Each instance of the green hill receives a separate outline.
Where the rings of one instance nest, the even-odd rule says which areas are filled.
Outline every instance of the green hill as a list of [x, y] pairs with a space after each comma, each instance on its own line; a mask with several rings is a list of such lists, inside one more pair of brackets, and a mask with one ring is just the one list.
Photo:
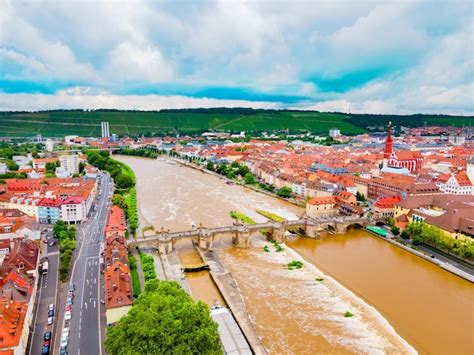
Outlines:
[[474, 125], [474, 117], [423, 115], [402, 116], [376, 115], [350, 115], [339, 113], [324, 113], [313, 111], [288, 111], [216, 108], [214, 109], [164, 110], [159, 112], [149, 111], [134, 111], [100, 110], [93, 111], [71, 110], [45, 111], [32, 113], [20, 112], [5, 112], [0, 115], [0, 137], [27, 137], [41, 134], [45, 137], [59, 137], [69, 134], [76, 134], [82, 136], [100, 136], [100, 121], [108, 121], [110, 126], [110, 132], [118, 134], [161, 133], [178, 131], [183, 132], [201, 132], [211, 129], [225, 131], [267, 131], [289, 129], [293, 131], [305, 130], [314, 133], [327, 133], [330, 128], [339, 128], [343, 134], [356, 134], [364, 132], [370, 126], [384, 126], [390, 120], [395, 124], [402, 124], [410, 126], [420, 126], [424, 124], [449, 125]]

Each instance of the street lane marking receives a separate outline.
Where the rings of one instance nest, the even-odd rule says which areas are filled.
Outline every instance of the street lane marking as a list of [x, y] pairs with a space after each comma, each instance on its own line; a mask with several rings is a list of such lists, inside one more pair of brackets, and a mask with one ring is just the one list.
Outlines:
[[87, 304], [88, 303], [84, 302], [85, 309], [87, 309]]

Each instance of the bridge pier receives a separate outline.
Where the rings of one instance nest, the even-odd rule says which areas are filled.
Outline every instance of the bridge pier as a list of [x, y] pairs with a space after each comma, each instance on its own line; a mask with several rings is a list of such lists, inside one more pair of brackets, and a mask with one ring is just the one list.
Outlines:
[[210, 233], [201, 233], [197, 238], [197, 245], [201, 248], [208, 250], [211, 250], [213, 246], [214, 236], [214, 234]]
[[158, 251], [162, 254], [168, 254], [172, 252], [174, 247], [174, 244], [172, 239], [170, 238], [163, 238], [158, 241]]
[[245, 227], [240, 227], [240, 228], [236, 230], [234, 235], [232, 238], [233, 245], [239, 248], [249, 248], [250, 246], [250, 240], [251, 232]]
[[273, 228], [269, 234], [268, 238], [278, 243], [283, 243], [286, 241], [286, 237], [285, 235], [286, 229], [284, 225], [281, 226]]
[[319, 238], [320, 236], [321, 229], [319, 224], [315, 224], [309, 225], [311, 224], [306, 224], [305, 227], [305, 234], [307, 237], [314, 238]]

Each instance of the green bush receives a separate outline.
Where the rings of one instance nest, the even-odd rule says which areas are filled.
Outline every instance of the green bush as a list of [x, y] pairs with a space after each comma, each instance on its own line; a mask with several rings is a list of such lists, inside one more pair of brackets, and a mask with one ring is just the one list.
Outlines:
[[350, 311], [346, 311], [344, 314], [344, 317], [348, 318], [349, 317], [353, 317], [353, 315]]
[[288, 270], [301, 269], [303, 267], [303, 263], [300, 261], [294, 260], [287, 264], [287, 268]]
[[157, 277], [154, 265], [154, 258], [151, 256], [140, 252], [140, 255], [139, 253], [142, 268], [145, 282], [147, 281], [156, 279]]

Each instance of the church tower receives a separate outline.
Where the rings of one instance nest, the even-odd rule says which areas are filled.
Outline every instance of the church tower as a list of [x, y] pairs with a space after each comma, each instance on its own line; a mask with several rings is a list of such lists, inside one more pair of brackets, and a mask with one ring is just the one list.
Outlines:
[[388, 159], [392, 153], [393, 151], [393, 143], [391, 135], [391, 122], [389, 122], [388, 129], [387, 139], [386, 140], [384, 154], [384, 159]]

